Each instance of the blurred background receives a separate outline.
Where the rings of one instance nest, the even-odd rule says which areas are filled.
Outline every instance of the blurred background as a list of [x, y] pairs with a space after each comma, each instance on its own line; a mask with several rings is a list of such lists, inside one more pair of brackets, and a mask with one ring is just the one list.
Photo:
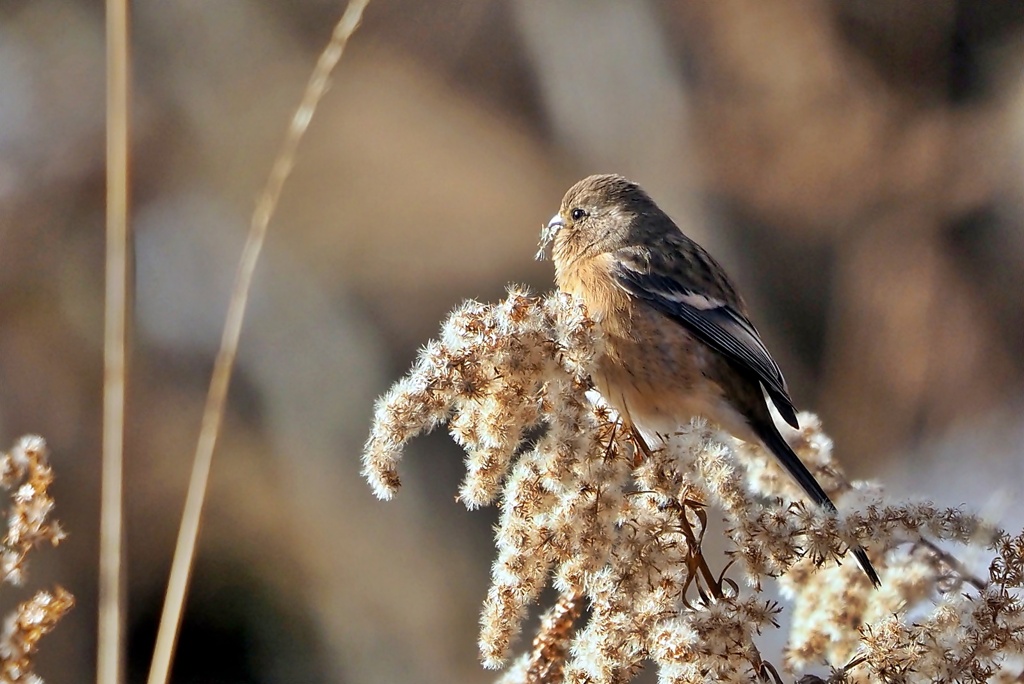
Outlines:
[[[488, 581], [494, 511], [465, 512], [453, 501], [461, 473], [460, 453], [443, 433], [415, 441], [404, 464], [405, 486], [394, 503], [376, 502], [357, 472], [374, 399], [402, 374], [448, 310], [466, 297], [497, 301], [510, 281], [549, 290], [552, 265], [532, 261], [539, 232], [571, 182], [594, 172], [621, 172], [639, 182], [734, 274], [801, 407], [819, 412], [849, 474], [881, 481], [894, 493], [977, 507], [1019, 529], [1024, 515], [1009, 505], [1024, 479], [1024, 5], [1014, 0], [687, 0], [560, 0], [374, 0], [304, 141], [258, 272], [226, 423], [216, 456], [200, 550], [173, 677], [175, 682], [487, 682], [476, 658], [476, 620]], [[130, 374], [127, 471], [130, 679], [144, 680], [210, 369], [248, 216], [306, 79], [344, 6], [335, 0], [166, 0], [133, 3], [134, 61], [133, 198], [136, 323]], [[49, 683], [94, 679], [102, 350], [104, 223], [104, 57], [102, 4], [96, 0], [3, 0], [0, 4], [0, 438], [6, 446], [26, 431], [43, 434], [53, 449], [58, 517], [71, 535], [63, 547], [36, 553], [27, 587], [63, 583], [78, 597], [78, 607], [43, 643], [38, 669]], [[4, 605], [24, 599], [28, 591], [2, 588]]]

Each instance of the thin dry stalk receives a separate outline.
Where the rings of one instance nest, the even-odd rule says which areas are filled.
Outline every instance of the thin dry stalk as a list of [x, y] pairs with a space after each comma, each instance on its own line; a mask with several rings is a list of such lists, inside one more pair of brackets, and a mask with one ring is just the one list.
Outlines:
[[351, 0], [334, 30], [331, 40], [320, 56], [308, 82], [299, 106], [294, 114], [265, 186], [258, 198], [238, 268], [219, 349], [211, 378], [184, 509], [148, 680], [149, 684], [166, 684], [181, 620], [182, 611], [190, 577], [213, 452], [219, 432], [247, 302], [255, 269], [265, 238], [269, 222], [276, 208], [281, 192], [293, 166], [298, 146], [327, 87], [329, 77], [342, 55], [347, 42], [358, 26], [368, 0]]
[[106, 4], [107, 28], [107, 119], [107, 193], [106, 200], [107, 222], [105, 305], [103, 444], [97, 672], [97, 681], [103, 684], [116, 684], [121, 681], [121, 665], [123, 658], [122, 545], [122, 482], [125, 390], [126, 383], [125, 357], [128, 299], [127, 291], [128, 267], [128, 91], [129, 85], [128, 12], [126, 0], [108, 0]]

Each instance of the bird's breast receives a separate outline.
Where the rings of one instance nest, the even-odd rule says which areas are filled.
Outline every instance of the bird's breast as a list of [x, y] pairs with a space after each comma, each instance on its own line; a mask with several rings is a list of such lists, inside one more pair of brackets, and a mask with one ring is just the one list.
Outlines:
[[604, 352], [600, 358], [593, 379], [598, 391], [624, 417], [649, 433], [670, 433], [698, 414], [722, 424], [735, 423], [735, 413], [724, 399], [722, 389], [715, 380], [716, 359], [713, 351], [689, 333], [684, 326], [631, 295], [617, 285], [613, 275], [611, 255], [603, 255], [555, 273], [559, 288], [582, 299], [591, 317], [603, 335]]

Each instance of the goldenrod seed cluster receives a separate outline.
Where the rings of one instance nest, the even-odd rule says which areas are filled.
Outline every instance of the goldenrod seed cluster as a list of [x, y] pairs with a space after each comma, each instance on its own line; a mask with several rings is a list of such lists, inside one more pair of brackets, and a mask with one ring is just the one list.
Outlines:
[[[10, 505], [7, 511], [7, 530], [0, 549], [0, 581], [17, 585], [23, 582], [27, 554], [34, 548], [44, 543], [56, 546], [66, 537], [59, 524], [49, 518], [55, 504], [48, 491], [54, 479], [45, 442], [41, 437], [29, 435], [21, 438], [9, 452], [0, 455], [0, 488], [12, 492]], [[40, 639], [52, 630], [60, 619], [74, 604], [74, 596], [58, 585], [52, 592], [41, 590], [5, 617], [0, 635], [0, 684], [19, 682], [42, 683], [41, 679], [34, 674], [32, 660]]]
[[[531, 651], [514, 660], [501, 682], [627, 682], [644, 667], [655, 666], [662, 683], [781, 681], [783, 676], [805, 674], [804, 681], [875, 682], [1013, 681], [1024, 653], [1024, 608], [1019, 604], [1024, 570], [1024, 541], [987, 526], [970, 514], [925, 503], [897, 504], [886, 500], [877, 486], [847, 483], [831, 454], [831, 444], [814, 415], [801, 414], [802, 430], [790, 437], [795, 450], [841, 507], [838, 516], [803, 502], [799, 490], [770, 456], [700, 420], [683, 426], [654, 449], [637, 442], [591, 388], [589, 377], [601, 350], [601, 339], [579, 303], [561, 293], [539, 298], [515, 287], [497, 306], [468, 301], [449, 316], [438, 339], [425, 345], [411, 371], [379, 400], [364, 457], [364, 472], [378, 497], [391, 498], [399, 487], [398, 466], [405, 444], [415, 436], [444, 425], [467, 453], [467, 474], [458, 496], [470, 509], [497, 501], [501, 511], [491, 585], [482, 611], [479, 647], [485, 667], [503, 667], [526, 616], [545, 586], [552, 585], [562, 598], [546, 615]], [[988, 578], [972, 578], [945, 546], [988, 543], [995, 556]], [[781, 610], [792, 611], [791, 628], [784, 653], [762, 654], [759, 635], [776, 628]], [[856, 544], [868, 549], [881, 572], [882, 588], [874, 589], [846, 552]], [[778, 577], [787, 604], [776, 604], [762, 593]], [[712, 534], [728, 549], [725, 560], [704, 553]]]

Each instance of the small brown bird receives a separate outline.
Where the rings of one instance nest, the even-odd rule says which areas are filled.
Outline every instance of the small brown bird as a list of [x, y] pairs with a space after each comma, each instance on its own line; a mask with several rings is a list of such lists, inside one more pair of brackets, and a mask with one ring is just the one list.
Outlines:
[[[700, 246], [688, 238], [638, 185], [618, 175], [594, 175], [577, 182], [566, 194], [559, 210], [542, 233], [540, 257], [552, 240], [556, 283], [562, 291], [579, 296], [605, 337], [605, 351], [593, 380], [600, 394], [620, 413], [626, 425], [649, 435], [668, 435], [695, 415], [703, 415], [746, 442], [759, 441], [776, 457], [817, 506], [836, 511], [830, 498], [778, 431], [768, 407], [769, 398], [788, 425], [799, 428], [795, 408], [782, 373], [747, 316], [746, 307], [723, 268]], [[871, 582], [878, 587], [879, 579], [862, 547], [852, 551]]]

